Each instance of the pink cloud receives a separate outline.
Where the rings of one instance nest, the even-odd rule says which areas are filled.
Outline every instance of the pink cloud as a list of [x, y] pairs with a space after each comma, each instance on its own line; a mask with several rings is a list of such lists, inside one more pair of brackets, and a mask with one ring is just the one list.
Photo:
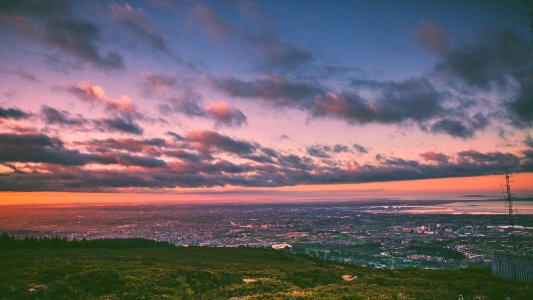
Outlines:
[[216, 120], [216, 125], [236, 126], [240, 126], [247, 123], [247, 117], [238, 109], [230, 106], [225, 102], [222, 101], [209, 104], [204, 108], [205, 113], [212, 118]]
[[87, 102], [98, 103], [104, 106], [107, 110], [119, 113], [125, 115], [130, 115], [136, 113], [134, 106], [130, 97], [125, 95], [120, 96], [118, 99], [112, 99], [108, 97], [105, 93], [104, 88], [98, 85], [95, 85], [88, 81], [84, 81], [75, 86], [71, 86], [68, 90], [82, 100]]

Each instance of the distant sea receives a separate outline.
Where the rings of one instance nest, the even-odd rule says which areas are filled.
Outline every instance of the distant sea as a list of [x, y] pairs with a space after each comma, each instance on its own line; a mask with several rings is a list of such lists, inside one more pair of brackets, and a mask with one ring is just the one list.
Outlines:
[[[459, 201], [438, 203], [438, 202], [414, 204], [384, 205], [374, 207], [368, 212], [383, 213], [401, 213], [424, 214], [507, 214], [508, 210], [503, 201], [488, 201], [475, 200], [473, 201]], [[533, 214], [533, 201], [515, 201], [514, 204], [516, 214]]]

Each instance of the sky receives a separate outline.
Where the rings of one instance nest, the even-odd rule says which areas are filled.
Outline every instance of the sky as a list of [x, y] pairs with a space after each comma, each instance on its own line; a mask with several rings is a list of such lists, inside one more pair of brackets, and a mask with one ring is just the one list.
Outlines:
[[292, 197], [303, 193], [328, 198], [335, 192], [343, 197], [397, 193], [499, 192], [498, 179], [506, 168], [515, 173], [521, 191], [533, 193], [533, 43], [527, 1], [174, 1], [161, 0], [127, 1], [0, 0], [0, 202], [41, 201], [54, 198], [72, 200], [89, 197], [111, 199], [201, 199], [206, 195], [216, 195], [217, 199], [238, 198], [244, 190], [249, 199]]

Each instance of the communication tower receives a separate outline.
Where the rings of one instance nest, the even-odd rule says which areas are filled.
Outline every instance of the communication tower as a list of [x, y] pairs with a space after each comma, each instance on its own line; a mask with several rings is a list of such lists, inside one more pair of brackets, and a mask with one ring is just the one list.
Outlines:
[[517, 211], [515, 206], [513, 200], [511, 189], [511, 185], [514, 181], [514, 175], [510, 174], [508, 168], [505, 171], [505, 183], [502, 184], [502, 191], [504, 195], [505, 199], [505, 205], [509, 218], [510, 227], [511, 233], [511, 239], [513, 250], [516, 250], [515, 229], [515, 220], [514, 216]]

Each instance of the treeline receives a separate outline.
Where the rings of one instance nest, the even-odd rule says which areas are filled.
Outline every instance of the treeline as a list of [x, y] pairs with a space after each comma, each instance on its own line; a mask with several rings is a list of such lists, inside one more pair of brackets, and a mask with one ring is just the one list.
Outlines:
[[68, 240], [67, 238], [51, 237], [43, 237], [39, 238], [33, 237], [27, 237], [19, 239], [4, 233], [0, 237], [0, 249], [53, 249], [57, 248], [61, 249], [72, 248], [102, 248], [115, 249], [138, 248], [156, 248], [175, 247], [174, 245], [168, 242], [157, 241], [139, 238], [117, 239], [96, 239], [88, 240], [84, 239], [80, 240]]

